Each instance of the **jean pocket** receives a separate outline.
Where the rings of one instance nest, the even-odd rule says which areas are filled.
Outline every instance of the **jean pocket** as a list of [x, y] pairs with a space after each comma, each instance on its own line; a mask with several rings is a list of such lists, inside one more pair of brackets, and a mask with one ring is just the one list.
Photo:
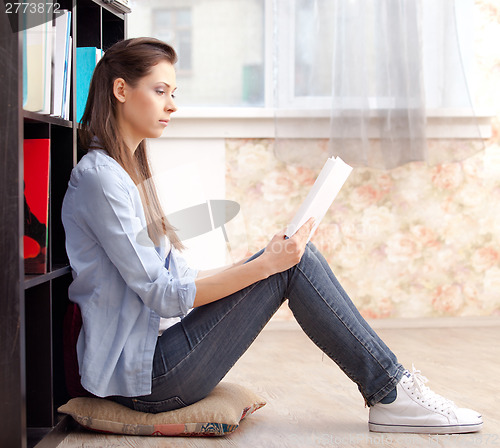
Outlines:
[[146, 401], [134, 398], [132, 401], [134, 408], [134, 410], [147, 413], [156, 413], [165, 412], [182, 408], [187, 406], [179, 397], [175, 396], [166, 400], [158, 401]]

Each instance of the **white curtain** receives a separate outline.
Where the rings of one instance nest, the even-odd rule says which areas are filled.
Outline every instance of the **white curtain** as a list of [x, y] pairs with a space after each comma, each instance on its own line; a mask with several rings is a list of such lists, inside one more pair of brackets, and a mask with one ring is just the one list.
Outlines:
[[311, 154], [308, 145], [300, 139], [321, 138], [328, 140], [327, 151], [329, 155], [338, 155], [352, 165], [388, 169], [413, 161], [427, 160], [426, 118], [429, 109], [472, 108], [467, 82], [466, 63], [460, 36], [468, 31], [457, 24], [457, 4], [461, 18], [467, 15], [467, 6], [473, 7], [473, 0], [274, 0], [274, 67], [274, 86], [277, 156], [286, 161], [311, 165], [324, 159], [324, 154]]

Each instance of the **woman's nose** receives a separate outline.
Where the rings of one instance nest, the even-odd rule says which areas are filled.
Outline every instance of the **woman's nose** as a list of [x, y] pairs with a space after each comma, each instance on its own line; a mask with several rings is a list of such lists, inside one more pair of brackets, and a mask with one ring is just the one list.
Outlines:
[[173, 99], [171, 97], [167, 103], [165, 109], [170, 112], [172, 113], [176, 111], [178, 109]]

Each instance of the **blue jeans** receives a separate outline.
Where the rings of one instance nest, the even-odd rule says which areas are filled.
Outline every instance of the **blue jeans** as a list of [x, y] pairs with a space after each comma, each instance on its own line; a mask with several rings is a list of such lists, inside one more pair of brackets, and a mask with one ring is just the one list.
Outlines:
[[[312, 341], [342, 369], [357, 385], [367, 405], [372, 406], [386, 396], [400, 380], [404, 369], [398, 362], [396, 357], [362, 317], [334, 275], [326, 261], [312, 243], [308, 243], [302, 259], [296, 266], [252, 285], [225, 298], [195, 309], [179, 322], [165, 331], [158, 339], [153, 363], [152, 382], [152, 391], [150, 395], [132, 398], [112, 397], [117, 401], [135, 410], [154, 413], [177, 409], [193, 403], [207, 396], [248, 348], [283, 302], [288, 299], [290, 308], [299, 324]], [[262, 251], [252, 257], [258, 257]]]

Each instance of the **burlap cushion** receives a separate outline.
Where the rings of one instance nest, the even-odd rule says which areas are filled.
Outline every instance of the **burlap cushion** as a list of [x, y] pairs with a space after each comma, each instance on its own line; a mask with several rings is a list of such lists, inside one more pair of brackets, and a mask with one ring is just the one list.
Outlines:
[[71, 415], [73, 419], [85, 428], [101, 432], [118, 434], [156, 436], [196, 436], [200, 435], [219, 436], [233, 432], [239, 425], [241, 420], [266, 404], [264, 400], [251, 391], [240, 385], [225, 382], [219, 384], [206, 398], [194, 404], [177, 410], [155, 414], [150, 414], [133, 410], [109, 400], [95, 397], [82, 397], [74, 398], [59, 408], [59, 412]]

